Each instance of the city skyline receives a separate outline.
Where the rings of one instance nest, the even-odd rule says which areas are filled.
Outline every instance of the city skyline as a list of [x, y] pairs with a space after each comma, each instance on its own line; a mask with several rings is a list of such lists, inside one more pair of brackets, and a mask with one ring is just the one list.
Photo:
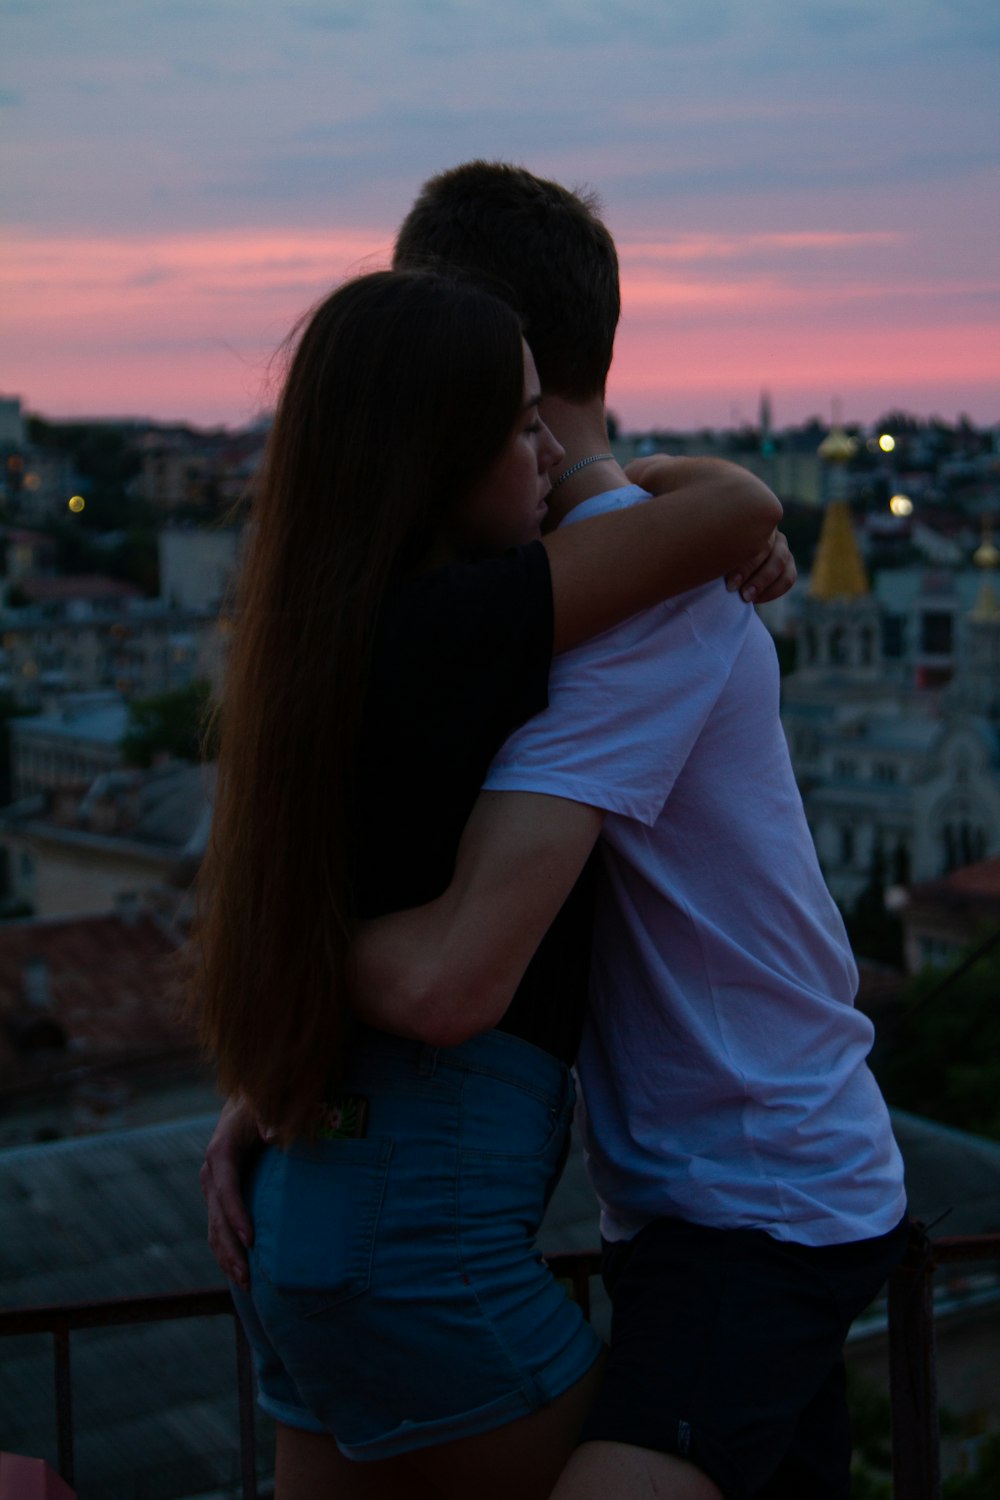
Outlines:
[[143, 5], [140, 29], [130, 0], [91, 0], [84, 13], [66, 0], [6, 0], [0, 114], [5, 120], [0, 389], [48, 416], [109, 415], [241, 425], [272, 402], [281, 368], [272, 356], [298, 316], [341, 276], [388, 263], [394, 228], [426, 175], [475, 155], [518, 161], [544, 176], [597, 188], [622, 254], [624, 315], [608, 398], [626, 428], [722, 426], [753, 419], [765, 387], [780, 427], [841, 405], [845, 419], [871, 422], [891, 407], [990, 424], [1000, 417], [1000, 346], [996, 99], [1000, 18], [979, 0], [825, 4], [764, 0], [749, 14], [729, 0], [687, 4], [624, 0], [612, 13], [592, 0], [427, 0], [418, 13], [401, 0], [212, 0]]

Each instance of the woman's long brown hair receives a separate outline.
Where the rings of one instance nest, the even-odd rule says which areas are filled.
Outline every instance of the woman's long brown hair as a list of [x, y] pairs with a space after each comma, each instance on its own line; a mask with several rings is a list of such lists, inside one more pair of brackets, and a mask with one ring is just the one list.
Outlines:
[[311, 1128], [317, 1104], [342, 1060], [354, 920], [349, 862], [355, 758], [375, 623], [385, 590], [424, 559], [473, 485], [487, 473], [513, 432], [523, 397], [520, 321], [505, 303], [471, 285], [428, 273], [380, 272], [346, 284], [321, 303], [304, 324], [281, 396], [250, 521], [234, 638], [221, 709], [221, 745], [212, 837], [200, 875], [194, 982], [203, 1040], [216, 1057], [221, 1090], [242, 1096], [286, 1140]]

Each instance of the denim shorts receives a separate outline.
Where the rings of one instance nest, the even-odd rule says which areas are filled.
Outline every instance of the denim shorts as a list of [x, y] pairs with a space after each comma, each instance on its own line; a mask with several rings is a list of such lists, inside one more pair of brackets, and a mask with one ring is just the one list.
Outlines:
[[494, 1031], [444, 1050], [365, 1030], [352, 1050], [344, 1091], [367, 1101], [367, 1130], [362, 1138], [325, 1140], [263, 1149], [247, 1188], [255, 1232], [249, 1295], [232, 1290], [256, 1359], [260, 1403], [274, 1418], [294, 1427], [331, 1434], [349, 1458], [379, 1459], [495, 1428], [548, 1404], [584, 1376], [600, 1352], [599, 1340], [539, 1258], [534, 1240], [550, 1193], [565, 1158], [574, 1092], [571, 1074], [560, 1061], [518, 1038]]

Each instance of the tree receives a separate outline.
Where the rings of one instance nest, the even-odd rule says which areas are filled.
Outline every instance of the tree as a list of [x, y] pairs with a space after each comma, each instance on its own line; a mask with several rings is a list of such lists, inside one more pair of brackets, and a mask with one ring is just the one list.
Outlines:
[[942, 1492], [945, 1500], [995, 1500], [1000, 1493], [1000, 1433], [994, 1432], [983, 1438], [975, 1473], [955, 1476], [945, 1480]]
[[890, 1044], [874, 1057], [875, 1070], [890, 1103], [979, 1135], [1000, 1139], [1000, 1008], [995, 1000], [1000, 989], [1000, 931], [988, 932], [947, 970], [925, 969], [904, 991], [901, 1010]]
[[885, 889], [890, 882], [884, 850], [879, 842], [873, 853], [868, 881], [856, 901], [852, 911], [844, 919], [854, 951], [862, 957], [897, 968], [901, 966], [903, 952], [901, 920], [897, 914], [888, 910], [885, 904]]
[[188, 761], [211, 758], [213, 750], [209, 711], [211, 688], [206, 681], [195, 681], [180, 689], [134, 701], [129, 706], [129, 722], [121, 743], [123, 757], [127, 765], [147, 768], [160, 753]]

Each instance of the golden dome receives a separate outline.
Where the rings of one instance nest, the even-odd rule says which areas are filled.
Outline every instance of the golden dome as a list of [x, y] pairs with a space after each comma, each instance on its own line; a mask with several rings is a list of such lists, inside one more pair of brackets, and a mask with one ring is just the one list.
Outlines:
[[984, 568], [996, 568], [1000, 563], [1000, 551], [992, 541], [992, 522], [984, 518], [982, 529], [982, 542], [973, 555], [973, 560], [977, 566]]
[[834, 426], [820, 445], [817, 451], [820, 458], [829, 463], [846, 463], [852, 458], [856, 451], [857, 443], [839, 426]]

